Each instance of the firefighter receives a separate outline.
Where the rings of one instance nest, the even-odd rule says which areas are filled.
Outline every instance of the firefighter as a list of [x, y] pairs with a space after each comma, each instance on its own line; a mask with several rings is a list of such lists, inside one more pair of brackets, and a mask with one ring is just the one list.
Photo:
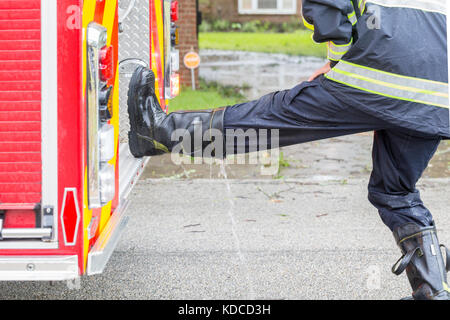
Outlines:
[[[278, 129], [280, 147], [322, 139], [370, 131], [374, 131], [373, 168], [368, 189], [370, 202], [377, 208], [383, 222], [390, 228], [403, 255], [393, 267], [393, 272], [398, 275], [405, 270], [412, 288], [414, 299], [448, 299], [447, 271], [450, 265], [443, 257], [432, 215], [423, 203], [416, 185], [442, 140], [450, 138], [449, 119], [446, 12], [445, 2], [432, 0], [303, 0], [303, 23], [313, 31], [314, 42], [327, 43], [329, 62], [310, 79], [289, 90], [271, 93], [258, 100], [218, 109], [193, 112], [175, 112], [167, 115], [161, 110], [154, 92], [154, 75], [146, 68], [138, 68], [133, 75], [129, 91], [129, 107], [131, 130], [129, 134], [131, 150], [135, 157], [149, 156], [172, 151], [178, 142], [171, 139], [175, 129], [184, 129], [193, 134], [199, 124], [204, 133], [212, 129], [223, 131], [223, 148], [214, 155], [220, 157], [240, 150], [249, 151], [248, 142], [242, 149], [242, 140], [227, 139], [227, 130], [236, 129], [250, 130]], [[203, 141], [199, 149], [204, 149], [209, 141]], [[258, 144], [258, 150], [264, 149]]]

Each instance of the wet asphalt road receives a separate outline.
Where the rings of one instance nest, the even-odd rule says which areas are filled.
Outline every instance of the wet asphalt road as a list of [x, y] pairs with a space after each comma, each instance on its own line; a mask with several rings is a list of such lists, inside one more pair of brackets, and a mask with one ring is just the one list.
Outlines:
[[[409, 293], [406, 276], [395, 277], [389, 270], [400, 254], [389, 230], [382, 224], [375, 209], [368, 202], [366, 188], [370, 156], [365, 150], [370, 151], [371, 135], [356, 135], [340, 141], [325, 141], [284, 149], [285, 157], [306, 155], [300, 165], [292, 160], [292, 166], [284, 170], [284, 179], [266, 179], [252, 178], [227, 180], [212, 175], [213, 179], [176, 179], [180, 176], [142, 180], [132, 193], [133, 202], [129, 210], [130, 223], [103, 275], [83, 278], [79, 287], [62, 283], [0, 283], [0, 299], [399, 299]], [[435, 215], [442, 243], [450, 244], [450, 222], [448, 209], [450, 189], [450, 178], [425, 178], [420, 185], [424, 200]], [[239, 167], [229, 166], [225, 168], [229, 175], [239, 176]], [[346, 144], [360, 150], [349, 155]], [[341, 144], [341, 148], [332, 148], [329, 144]], [[323, 150], [328, 150], [328, 157], [324, 159]]]

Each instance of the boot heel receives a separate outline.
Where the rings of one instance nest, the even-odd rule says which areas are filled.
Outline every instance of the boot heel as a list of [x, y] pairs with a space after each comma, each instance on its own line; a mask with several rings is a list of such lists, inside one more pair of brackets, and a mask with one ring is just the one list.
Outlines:
[[129, 145], [130, 151], [134, 157], [138, 158], [142, 158], [145, 155], [140, 145], [139, 140], [135, 132], [131, 131], [128, 134], [129, 141]]

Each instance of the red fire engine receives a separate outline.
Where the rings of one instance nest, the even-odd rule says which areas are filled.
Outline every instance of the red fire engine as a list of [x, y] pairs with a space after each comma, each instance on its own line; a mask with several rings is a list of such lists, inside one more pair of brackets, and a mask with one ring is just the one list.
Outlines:
[[[101, 273], [110, 257], [127, 222], [126, 212], [129, 193], [148, 160], [132, 158], [121, 132], [126, 130], [127, 120], [122, 118], [127, 107], [120, 103], [122, 92], [126, 92], [129, 77], [136, 65], [143, 64], [152, 68], [157, 78], [156, 89], [161, 105], [166, 109], [168, 100], [178, 94], [179, 88], [176, 21], [178, 17], [178, 1], [170, 0], [0, 0], [0, 238], [0, 280], [70, 280], [81, 276]], [[136, 36], [141, 38], [141, 48], [133, 44]]]

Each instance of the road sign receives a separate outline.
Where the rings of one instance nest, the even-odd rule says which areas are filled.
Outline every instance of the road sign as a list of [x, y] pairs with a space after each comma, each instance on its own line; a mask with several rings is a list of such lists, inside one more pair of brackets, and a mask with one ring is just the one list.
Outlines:
[[184, 65], [189, 69], [195, 69], [199, 67], [201, 60], [199, 54], [193, 51], [191, 51], [186, 54], [184, 58]]
[[198, 68], [201, 62], [201, 58], [200, 58], [199, 54], [193, 51], [189, 51], [184, 57], [184, 64], [187, 68], [191, 70], [192, 84], [192, 88], [195, 92], [196, 89], [195, 84], [196, 79], [195, 78], [195, 69]]

